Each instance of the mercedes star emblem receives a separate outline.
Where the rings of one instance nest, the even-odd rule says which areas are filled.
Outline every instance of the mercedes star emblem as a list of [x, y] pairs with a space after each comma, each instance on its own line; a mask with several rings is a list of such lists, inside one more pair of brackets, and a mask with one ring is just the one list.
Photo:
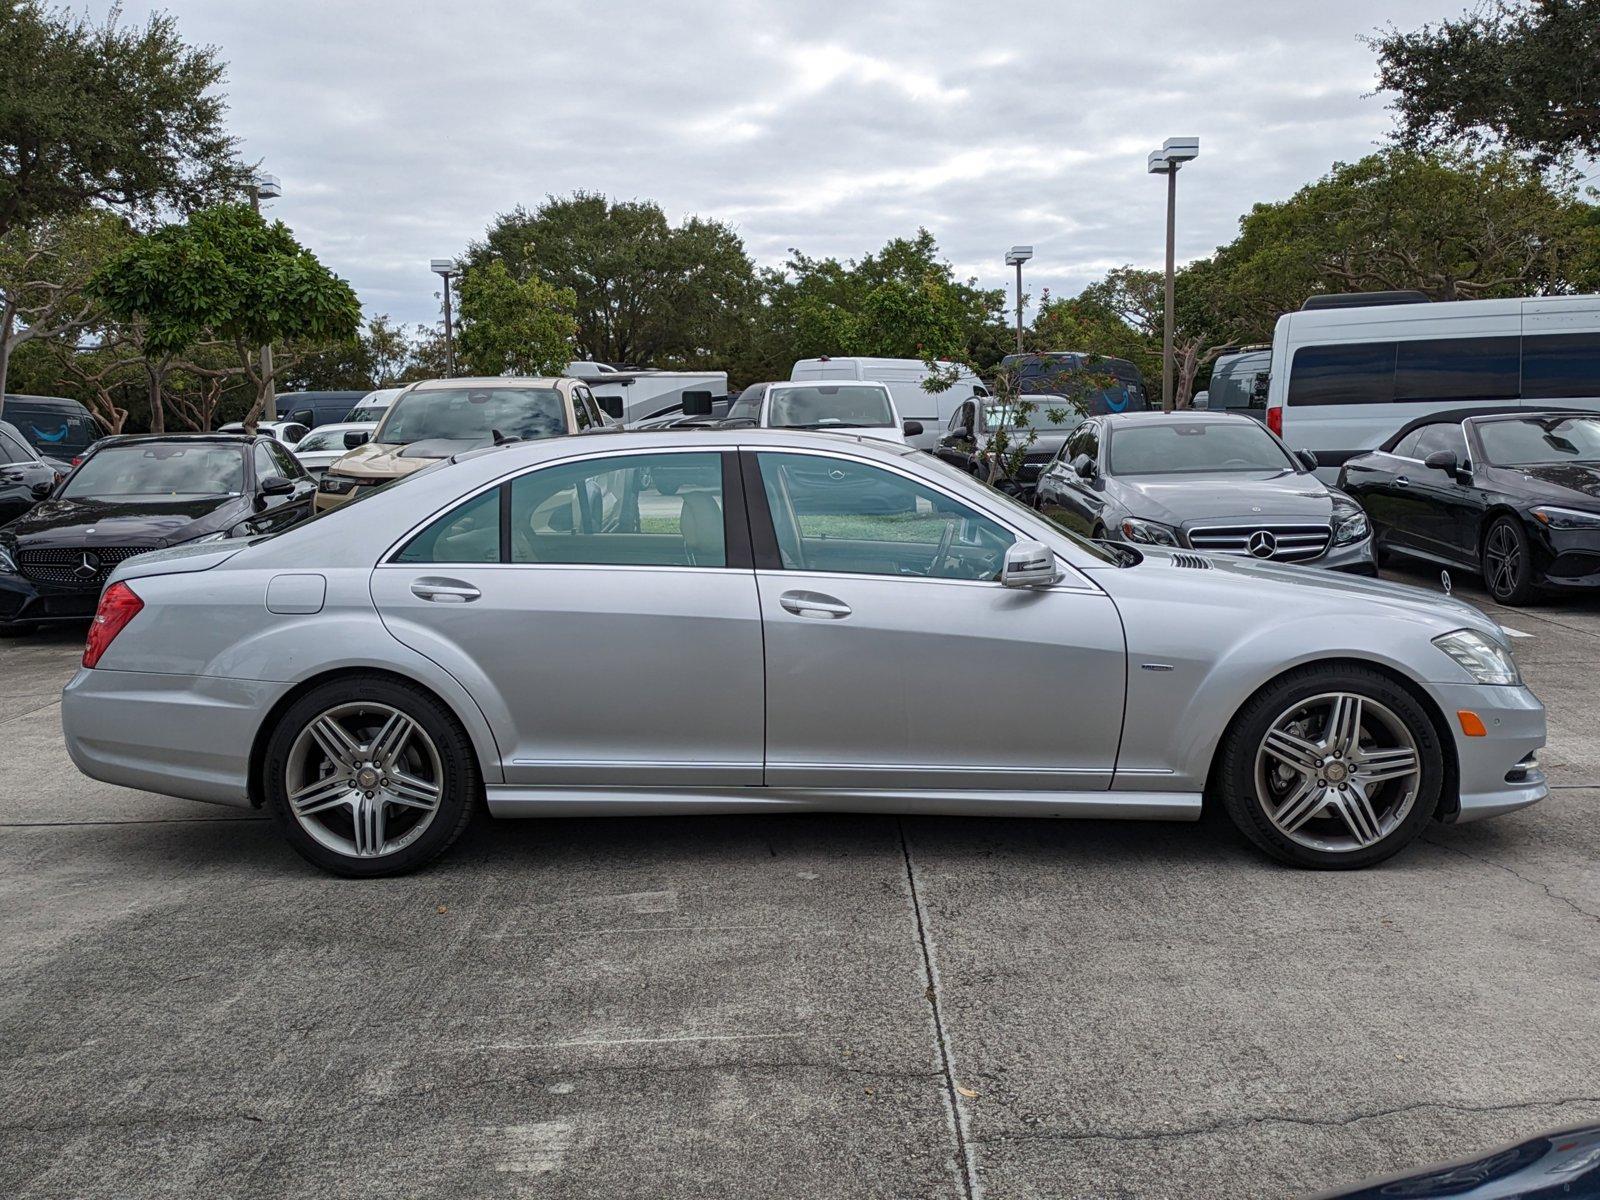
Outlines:
[[1269, 559], [1274, 555], [1277, 545], [1275, 536], [1269, 530], [1258, 530], [1251, 534], [1247, 542], [1246, 548], [1252, 556], [1263, 559]]
[[101, 565], [100, 559], [92, 551], [84, 551], [81, 557], [80, 564], [74, 568], [73, 574], [78, 578], [87, 580], [95, 577], [99, 572]]

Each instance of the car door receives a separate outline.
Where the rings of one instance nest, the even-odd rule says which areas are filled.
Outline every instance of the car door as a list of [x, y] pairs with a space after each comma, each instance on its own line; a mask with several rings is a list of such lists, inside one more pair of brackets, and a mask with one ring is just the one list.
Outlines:
[[1425, 522], [1423, 500], [1412, 489], [1412, 481], [1426, 471], [1415, 451], [1428, 426], [1407, 433], [1390, 451], [1376, 451], [1348, 461], [1341, 475], [1349, 492], [1367, 511], [1379, 545], [1399, 549], [1420, 550], [1424, 545], [1422, 527]]
[[40, 498], [33, 492], [37, 485], [54, 482], [54, 473], [33, 454], [31, 450], [4, 430], [0, 428], [0, 526], [26, 513]]
[[[760, 785], [762, 778], [763, 668], [761, 620], [736, 457], [711, 448], [601, 453], [540, 466], [461, 502], [426, 523], [373, 571], [373, 598], [392, 635], [447, 668], [472, 694], [494, 730], [506, 784], [676, 787]], [[653, 479], [668, 476], [688, 482], [665, 495]]]
[[1122, 625], [1110, 599], [1074, 570], [1055, 588], [1011, 589], [996, 582], [1006, 548], [1018, 537], [1010, 526], [906, 466], [893, 468], [832, 450], [745, 451], [746, 482], [765, 640], [766, 676], [766, 781], [773, 786], [898, 790], [1101, 790], [1110, 784], [1122, 719], [1126, 669]]
[[950, 419], [947, 430], [936, 445], [934, 452], [937, 457], [964, 471], [973, 471], [977, 448], [976, 411], [976, 401], [968, 400], [959, 405]]
[[1100, 442], [1100, 427], [1098, 422], [1090, 420], [1085, 422], [1068, 437], [1061, 451], [1045, 471], [1049, 477], [1048, 502], [1041, 498], [1040, 509], [1054, 521], [1086, 537], [1091, 536], [1100, 521], [1105, 508], [1103, 484], [1099, 476], [1088, 481], [1079, 474], [1075, 464], [1083, 459], [1098, 465]]
[[265, 445], [279, 475], [290, 480], [295, 486], [294, 493], [282, 498], [282, 502], [274, 512], [275, 528], [284, 528], [310, 516], [317, 485], [307, 469], [290, 450], [276, 442], [270, 442]]
[[1421, 466], [1408, 474], [1413, 506], [1416, 512], [1418, 548], [1445, 559], [1475, 566], [1477, 561], [1477, 531], [1481, 521], [1481, 495], [1472, 482], [1470, 472], [1461, 470], [1471, 465], [1465, 433], [1460, 423], [1442, 422], [1424, 427], [1414, 455], [1423, 460], [1436, 452], [1447, 451], [1455, 455], [1458, 471], [1446, 472]]

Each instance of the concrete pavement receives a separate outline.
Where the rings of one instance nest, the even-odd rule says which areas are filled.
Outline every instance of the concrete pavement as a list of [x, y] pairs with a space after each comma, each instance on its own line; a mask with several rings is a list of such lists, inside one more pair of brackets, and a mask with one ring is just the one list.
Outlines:
[[78, 656], [78, 633], [0, 644], [0, 1195], [23, 1197], [439, 1195], [661, 1197], [1278, 1197], [1463, 1153], [1550, 1127], [1600, 1120], [1599, 736], [1600, 603], [1588, 600], [1493, 615], [1516, 630], [1523, 671], [1551, 710], [1551, 801], [1500, 821], [1429, 831], [1427, 841], [1375, 872], [1312, 875], [1274, 867], [1246, 849], [1221, 819], [1194, 826], [811, 816], [481, 823], [437, 867], [407, 879], [352, 883], [316, 874], [253, 815], [123, 791], [78, 777], [61, 749], [56, 696]]

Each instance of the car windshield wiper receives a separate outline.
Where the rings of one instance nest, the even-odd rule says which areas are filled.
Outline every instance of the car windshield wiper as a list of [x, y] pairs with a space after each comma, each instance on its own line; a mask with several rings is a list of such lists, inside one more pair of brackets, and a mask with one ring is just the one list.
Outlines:
[[[815, 422], [794, 424], [783, 426], [783, 428], [810, 429], [824, 429], [869, 428], [881, 426], [859, 423], [829, 420]], [[880, 427], [890, 427], [885, 425]]]

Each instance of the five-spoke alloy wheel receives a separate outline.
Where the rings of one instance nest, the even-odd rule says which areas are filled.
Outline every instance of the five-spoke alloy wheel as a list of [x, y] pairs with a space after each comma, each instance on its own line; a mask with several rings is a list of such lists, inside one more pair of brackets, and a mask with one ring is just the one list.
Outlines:
[[1437, 807], [1443, 772], [1442, 750], [1434, 724], [1413, 695], [1381, 672], [1353, 665], [1311, 667], [1290, 673], [1258, 693], [1238, 715], [1225, 740], [1215, 783], [1232, 819], [1251, 841], [1278, 858], [1304, 866], [1359, 867], [1386, 859], [1418, 835]]
[[1485, 534], [1482, 549], [1482, 570], [1486, 585], [1497, 602], [1509, 605], [1524, 604], [1533, 597], [1534, 589], [1531, 550], [1527, 536], [1517, 519], [1502, 515], [1494, 521]]
[[265, 759], [263, 781], [268, 804], [290, 843], [313, 863], [346, 875], [387, 875], [413, 869], [443, 851], [465, 827], [480, 787], [475, 758], [460, 725], [431, 696], [411, 686], [380, 676], [354, 676], [317, 687], [288, 710], [273, 733]]

